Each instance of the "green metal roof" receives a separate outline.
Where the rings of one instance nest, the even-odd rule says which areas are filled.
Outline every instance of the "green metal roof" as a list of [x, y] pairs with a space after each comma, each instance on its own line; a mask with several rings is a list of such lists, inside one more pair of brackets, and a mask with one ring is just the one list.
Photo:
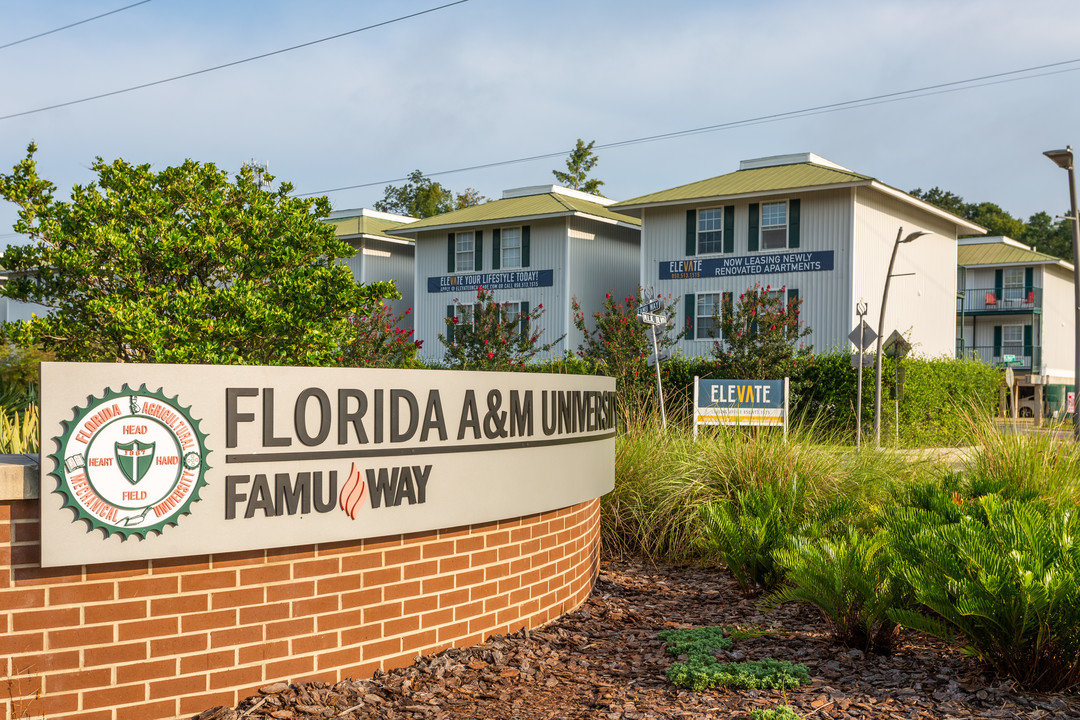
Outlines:
[[1029, 249], [1019, 248], [1012, 244], [998, 241], [981, 243], [963, 244], [958, 245], [958, 265], [965, 266], [1027, 264], [1048, 264], [1065, 263], [1059, 258]]
[[616, 203], [612, 208], [626, 208], [665, 203], [778, 191], [834, 185], [847, 185], [868, 182], [874, 178], [848, 171], [810, 163], [797, 163], [742, 170]]
[[396, 221], [362, 215], [357, 216], [325, 220], [335, 228], [335, 235], [339, 238], [360, 235], [367, 235], [400, 241], [402, 237], [386, 234], [390, 229], [409, 224]]
[[548, 216], [555, 217], [579, 213], [640, 227], [639, 219], [615, 212], [600, 204], [555, 192], [541, 194], [501, 199], [423, 219], [414, 223], [404, 224], [395, 229], [394, 235], [410, 234], [423, 230], [438, 228], [496, 222], [516, 219]]

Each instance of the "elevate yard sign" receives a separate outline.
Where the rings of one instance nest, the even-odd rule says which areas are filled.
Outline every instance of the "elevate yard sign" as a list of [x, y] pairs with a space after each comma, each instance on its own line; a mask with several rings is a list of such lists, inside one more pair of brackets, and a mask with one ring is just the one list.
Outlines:
[[783, 426], [785, 439], [788, 431], [789, 380], [729, 380], [701, 379], [695, 376], [695, 409], [694, 438], [696, 439], [699, 425]]
[[566, 507], [601, 496], [613, 487], [616, 396], [612, 378], [515, 373], [365, 369], [42, 363], [42, 488], [41, 492], [42, 566], [56, 566], [207, 554], [339, 541], [438, 529], [516, 517]]

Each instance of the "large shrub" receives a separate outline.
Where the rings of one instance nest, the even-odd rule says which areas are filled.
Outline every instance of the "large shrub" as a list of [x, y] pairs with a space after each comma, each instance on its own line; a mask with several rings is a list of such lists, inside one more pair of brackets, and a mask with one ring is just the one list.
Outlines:
[[[445, 346], [444, 363], [453, 368], [473, 370], [523, 370], [528, 362], [539, 354], [548, 353], [563, 337], [547, 343], [540, 341], [543, 330], [536, 328], [545, 311], [542, 303], [529, 310], [511, 310], [507, 305], [496, 302], [492, 291], [480, 285], [476, 291], [475, 303], [461, 306], [467, 315], [456, 314], [446, 318], [446, 333], [438, 333], [438, 339]], [[459, 301], [455, 298], [455, 306]]]

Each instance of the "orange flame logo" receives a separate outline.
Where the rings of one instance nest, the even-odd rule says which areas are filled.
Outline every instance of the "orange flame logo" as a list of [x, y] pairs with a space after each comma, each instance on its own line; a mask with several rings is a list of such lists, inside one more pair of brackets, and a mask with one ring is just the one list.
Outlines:
[[353, 463], [347, 480], [344, 484], [339, 497], [339, 502], [340, 506], [354, 521], [366, 491], [366, 485], [361, 478], [361, 474], [355, 463]]

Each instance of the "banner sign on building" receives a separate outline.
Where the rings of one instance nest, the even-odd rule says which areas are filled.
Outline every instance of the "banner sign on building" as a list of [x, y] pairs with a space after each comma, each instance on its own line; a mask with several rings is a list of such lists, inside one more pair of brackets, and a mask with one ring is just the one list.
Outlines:
[[481, 286], [491, 290], [532, 288], [553, 286], [554, 270], [523, 270], [427, 277], [427, 288], [429, 293], [475, 291]]
[[789, 382], [787, 378], [780, 380], [732, 380], [702, 379], [694, 377], [695, 397], [695, 415], [694, 436], [696, 440], [699, 425], [783, 426], [786, 439], [788, 426], [789, 392]]
[[767, 253], [742, 256], [727, 256], [665, 261], [659, 262], [659, 279], [664, 280], [693, 279], [783, 273], [795, 273], [825, 271], [831, 271], [834, 267], [834, 251]]
[[325, 368], [66, 363], [42, 363], [42, 425], [41, 542], [43, 567], [207, 554], [331, 542], [432, 530], [516, 517], [566, 507], [601, 496], [613, 488], [616, 397], [612, 378], [523, 373]]

